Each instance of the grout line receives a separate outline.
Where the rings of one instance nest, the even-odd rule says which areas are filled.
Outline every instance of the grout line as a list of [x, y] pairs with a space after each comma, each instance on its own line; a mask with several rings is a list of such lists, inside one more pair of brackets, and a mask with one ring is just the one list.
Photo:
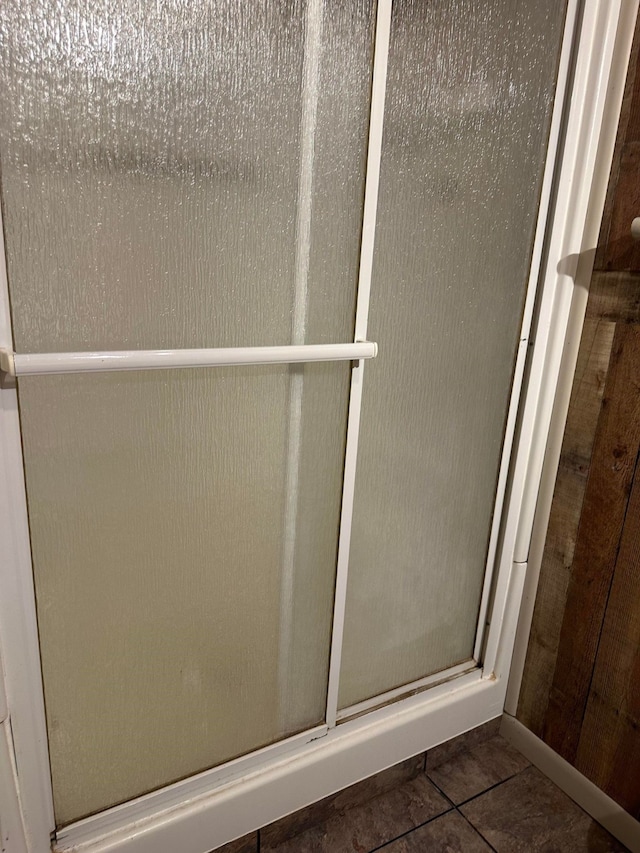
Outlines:
[[478, 793], [455, 805], [455, 808], [459, 808], [495, 789], [501, 785], [513, 779], [528, 769], [533, 765], [529, 764], [528, 766], [491, 785]]
[[490, 850], [494, 853], [499, 853], [496, 849], [481, 832], [474, 825], [457, 807], [455, 810], [466, 822], [477, 835], [481, 837], [484, 842], [489, 846]]
[[390, 839], [379, 846], [371, 849], [368, 853], [376, 853], [376, 851], [382, 850], [391, 844], [411, 834], [415, 831], [423, 827], [456, 810], [454, 806], [444, 811], [402, 833]]
[[454, 802], [436, 782], [430, 777], [425, 770], [425, 774], [428, 780], [437, 790], [451, 805], [452, 809], [458, 808]]

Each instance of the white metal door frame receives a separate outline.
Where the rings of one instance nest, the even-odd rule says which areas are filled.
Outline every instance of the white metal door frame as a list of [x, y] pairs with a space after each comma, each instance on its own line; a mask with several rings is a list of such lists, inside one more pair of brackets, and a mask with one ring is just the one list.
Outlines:
[[[378, 0], [376, 26], [366, 178], [358, 288], [355, 324], [355, 340], [367, 333], [373, 264], [383, 132], [383, 127], [391, 20], [392, 0]], [[348, 567], [351, 535], [364, 371], [364, 361], [360, 361], [352, 371], [344, 471], [333, 619], [326, 715], [326, 721], [329, 727], [336, 725], [338, 712], [338, 696], [346, 604]]]
[[[578, 0], [570, 0], [560, 74], [575, 68], [565, 115], [555, 114], [536, 241], [538, 265], [543, 257], [540, 306], [520, 429], [508, 484], [504, 463], [498, 502], [505, 506], [498, 548], [498, 526], [494, 527], [491, 546], [497, 554], [490, 623], [485, 642], [484, 666], [433, 686], [429, 690], [336, 726], [338, 649], [332, 655], [327, 725], [78, 823], [58, 833], [58, 847], [117, 853], [202, 853], [502, 713], [522, 591], [533, 515], [575, 280], [571, 273], [558, 272], [558, 263], [594, 249], [593, 222], [601, 217], [617, 122], [629, 55], [638, 0], [585, 0], [580, 14]], [[49, 851], [53, 816], [16, 390], [7, 376], [0, 393], [0, 536], [5, 554], [0, 569], [0, 625], [9, 715], [3, 724], [13, 743], [15, 764], [0, 763], [0, 797], [13, 791], [12, 812], [21, 811], [26, 837], [14, 835], [12, 853]], [[377, 195], [384, 83], [391, 0], [379, 0], [373, 109], [368, 169], [356, 340], [365, 340]], [[348, 458], [352, 495], [363, 362], [353, 369]], [[340, 557], [334, 645], [341, 639], [348, 546], [341, 531]], [[0, 345], [12, 352], [6, 278], [0, 288]], [[530, 347], [528, 330], [517, 360], [516, 381], [524, 373], [524, 350]], [[515, 430], [515, 410], [511, 407], [505, 450]], [[530, 323], [534, 305], [530, 295], [524, 322]], [[489, 609], [488, 585], [483, 596], [483, 609]], [[343, 508], [343, 524], [351, 518], [349, 506]], [[555, 200], [548, 222], [545, 206]], [[0, 276], [6, 275], [2, 256]]]

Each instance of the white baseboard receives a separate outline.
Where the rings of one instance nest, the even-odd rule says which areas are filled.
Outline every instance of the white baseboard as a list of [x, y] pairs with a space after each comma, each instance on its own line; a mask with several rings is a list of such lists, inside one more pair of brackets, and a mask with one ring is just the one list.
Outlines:
[[515, 718], [505, 713], [502, 719], [500, 732], [503, 736], [582, 808], [634, 853], [640, 853], [640, 824], [625, 810]]

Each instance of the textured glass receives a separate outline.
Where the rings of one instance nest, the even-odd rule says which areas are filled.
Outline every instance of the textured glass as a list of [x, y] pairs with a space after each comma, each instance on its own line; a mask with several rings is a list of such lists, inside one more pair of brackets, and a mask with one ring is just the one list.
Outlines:
[[[272, 367], [26, 378], [19, 383], [43, 672], [56, 816], [61, 824], [239, 755], [322, 721], [324, 715], [349, 375], [348, 364], [305, 366], [299, 477], [295, 494], [294, 606], [283, 609], [283, 553], [286, 534], [290, 456], [288, 402], [294, 369]], [[280, 670], [282, 654], [287, 654], [287, 682]]]
[[366, 365], [340, 692], [343, 707], [468, 659], [472, 655], [503, 434], [535, 222], [564, 11], [558, 0], [482, 0], [473, 4], [448, 0], [394, 0], [369, 336], [380, 343], [380, 358]]
[[[0, 18], [0, 155], [5, 236], [16, 351], [27, 352], [340, 342], [352, 339], [360, 239], [375, 7], [369, 0], [206, 0], [189, 4], [179, 0], [6, 0]], [[56, 818], [59, 825], [206, 768], [319, 722], [324, 716], [350, 366], [340, 365], [20, 379], [19, 388]]]
[[206, 0], [199, 2], [136, 0], [6, 0], [0, 20], [0, 148], [6, 241], [17, 352], [287, 344], [296, 325], [294, 293], [300, 293], [309, 327], [308, 342], [340, 342], [352, 334], [366, 147], [372, 43], [372, 4], [364, 0], [348, 0], [338, 5], [321, 0]]

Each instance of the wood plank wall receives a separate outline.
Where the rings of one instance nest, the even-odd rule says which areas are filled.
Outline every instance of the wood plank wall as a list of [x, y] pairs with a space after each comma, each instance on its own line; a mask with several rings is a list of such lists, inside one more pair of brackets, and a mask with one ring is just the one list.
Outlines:
[[632, 814], [640, 819], [640, 245], [630, 238], [630, 223], [640, 212], [640, 23], [636, 29], [601, 232], [557, 477], [517, 715], [518, 719]]

